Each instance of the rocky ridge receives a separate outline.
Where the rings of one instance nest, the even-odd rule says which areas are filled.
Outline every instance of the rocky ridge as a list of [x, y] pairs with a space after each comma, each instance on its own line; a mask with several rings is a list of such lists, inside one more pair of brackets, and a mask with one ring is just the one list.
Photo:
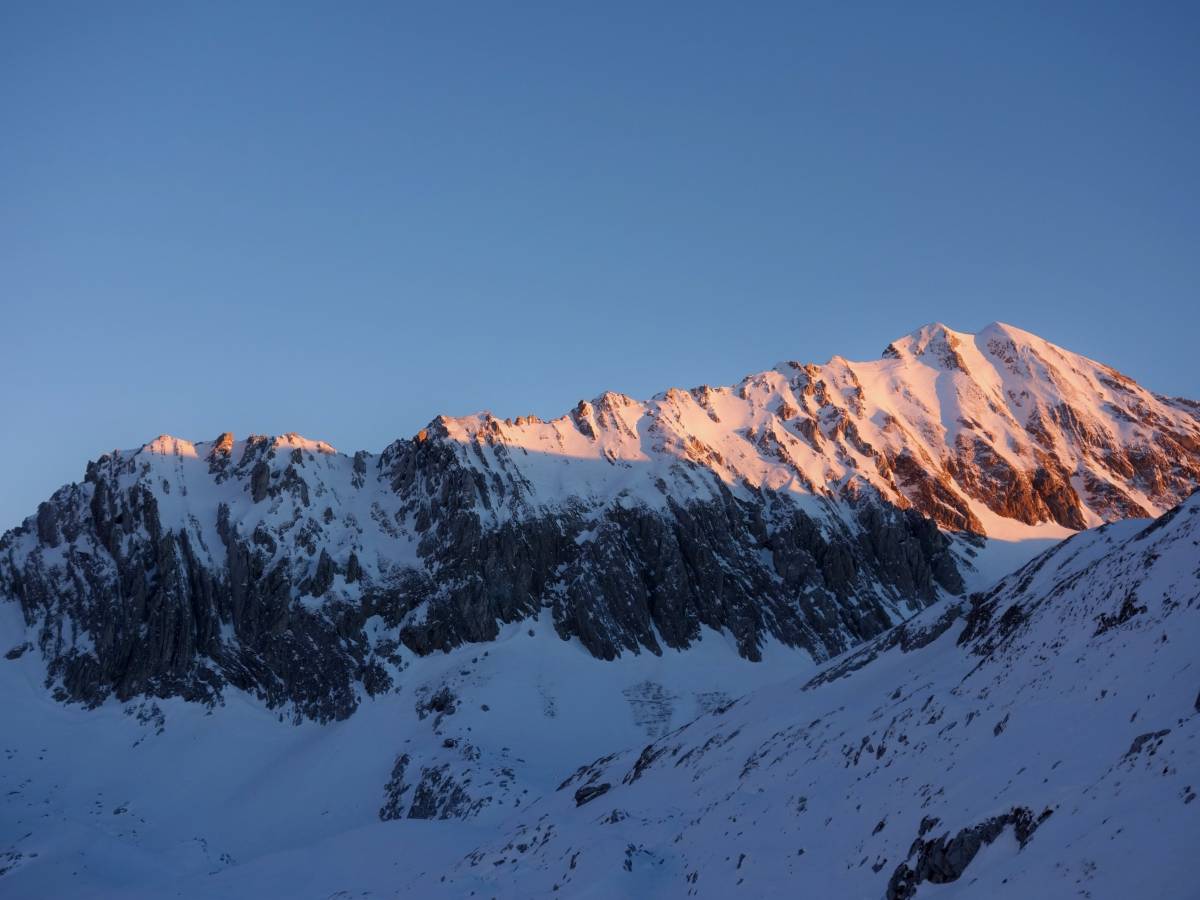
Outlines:
[[978, 541], [954, 536], [1024, 527], [1075, 528], [1167, 508], [1200, 480], [1200, 406], [1151, 394], [1117, 372], [1008, 326], [992, 325], [974, 337], [932, 325], [893, 343], [876, 363], [784, 364], [729, 388], [670, 391], [644, 403], [610, 392], [556, 420], [439, 417], [411, 440], [398, 440], [380, 454], [345, 454], [295, 435], [193, 443], [165, 435], [135, 451], [113, 452], [88, 465], [84, 481], [64, 487], [0, 541], [0, 597], [21, 605], [29, 643], [45, 655], [57, 696], [89, 703], [147, 695], [217, 703], [231, 685], [301, 718], [344, 719], [364, 697], [390, 689], [410, 657], [495, 638], [501, 625], [549, 613], [560, 638], [577, 640], [596, 657], [687, 647], [709, 629], [727, 632], [748, 659], [772, 639], [826, 660], [938, 599], [963, 591], [962, 569]]

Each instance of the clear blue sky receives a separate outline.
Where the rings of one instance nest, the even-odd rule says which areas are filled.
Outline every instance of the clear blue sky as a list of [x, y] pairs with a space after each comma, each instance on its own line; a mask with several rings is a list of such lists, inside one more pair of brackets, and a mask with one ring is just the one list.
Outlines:
[[379, 449], [440, 413], [555, 414], [608, 388], [644, 397], [667, 387], [725, 383], [784, 359], [873, 358], [889, 340], [933, 319], [967, 331], [999, 318], [1121, 368], [1159, 392], [1200, 397], [1200, 6], [1195, 3], [700, 4], [10, 3], [0, 4], [0, 474], [0, 528], [13, 524], [107, 448], [137, 446], [163, 431], [193, 439], [295, 430], [345, 449]]

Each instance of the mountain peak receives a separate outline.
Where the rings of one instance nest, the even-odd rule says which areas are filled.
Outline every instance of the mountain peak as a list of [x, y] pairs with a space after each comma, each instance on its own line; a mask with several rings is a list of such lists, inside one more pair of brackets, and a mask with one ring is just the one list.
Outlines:
[[957, 352], [962, 343], [972, 341], [972, 334], [954, 331], [942, 323], [936, 322], [928, 324], [889, 344], [882, 355], [886, 358], [904, 359], [909, 358], [928, 358], [938, 361], [945, 367], [962, 369], [966, 368]]
[[163, 433], [141, 447], [139, 452], [157, 455], [170, 456], [182, 456], [193, 457], [197, 455], [195, 445], [190, 441]]
[[334, 454], [338, 451], [330, 444], [324, 441], [309, 439], [295, 432], [288, 432], [284, 434], [274, 437], [272, 441], [272, 446], [277, 449], [284, 448], [305, 450], [313, 453]]

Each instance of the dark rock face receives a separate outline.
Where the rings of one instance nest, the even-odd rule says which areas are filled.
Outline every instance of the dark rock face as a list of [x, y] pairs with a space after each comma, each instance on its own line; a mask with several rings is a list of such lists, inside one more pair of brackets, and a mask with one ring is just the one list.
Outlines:
[[486, 801], [474, 800], [450, 773], [448, 765], [424, 768], [414, 793], [413, 801], [408, 814], [409, 819], [465, 819], [475, 814]]
[[574, 795], [576, 806], [581, 806], [608, 792], [612, 786], [609, 782], [600, 784], [586, 785], [578, 789]]
[[313, 596], [320, 597], [325, 595], [332, 585], [336, 572], [335, 564], [326, 549], [322, 549], [316, 571], [310, 585], [310, 591]]
[[[730, 630], [744, 656], [757, 660], [762, 640], [769, 635], [825, 658], [889, 626], [898, 599], [920, 607], [935, 599], [937, 586], [960, 592], [962, 582], [948, 550], [948, 542], [935, 526], [915, 513], [871, 505], [861, 512], [862, 531], [826, 536], [811, 518], [772, 497], [757, 505], [737, 500], [726, 491], [717, 502], [670, 505], [666, 514], [642, 507], [608, 509], [588, 529], [583, 514], [571, 512], [485, 531], [468, 515], [443, 527], [449, 540], [435, 546], [438, 572], [455, 587], [439, 593], [422, 624], [402, 628], [401, 639], [420, 654], [497, 636], [499, 622], [519, 620], [548, 606], [560, 637], [576, 637], [596, 656], [609, 660], [626, 651], [661, 652], [660, 638], [668, 647], [684, 648], [700, 637], [702, 626]], [[579, 534], [591, 530], [591, 539], [580, 543]]]
[[52, 548], [58, 546], [59, 540], [58, 522], [55, 507], [47, 502], [39, 504], [36, 520], [37, 536], [42, 543]]
[[1097, 627], [1094, 635], [1097, 636], [1122, 625], [1135, 616], [1146, 613], [1147, 607], [1137, 602], [1136, 594], [1132, 592], [1127, 594], [1120, 607], [1115, 614], [1104, 613], [1097, 617]]
[[251, 475], [251, 494], [254, 502], [257, 503], [265, 499], [268, 493], [270, 482], [270, 470], [265, 461], [260, 460], [253, 469]]
[[[405, 777], [411, 761], [407, 753], [397, 757], [390, 779], [385, 788], [385, 801], [379, 812], [379, 819], [386, 821], [404, 818], [415, 819], [466, 819], [476, 814], [490, 799], [474, 799], [453, 775], [448, 764], [422, 767], [414, 786], [406, 782]], [[411, 800], [405, 799], [410, 787], [413, 791]]]
[[1162, 729], [1157, 731], [1144, 733], [1134, 738], [1129, 749], [1125, 754], [1126, 758], [1136, 756], [1146, 748], [1149, 755], [1154, 755], [1164, 738], [1170, 733], [1171, 729]]
[[[90, 704], [142, 695], [219, 702], [225, 685], [253, 692], [272, 706], [290, 705], [293, 716], [325, 720], [351, 715], [363, 695], [390, 690], [401, 644], [420, 655], [497, 637], [500, 625], [548, 613], [560, 637], [576, 637], [598, 658], [689, 646], [707, 628], [728, 630], [744, 656], [757, 660], [764, 640], [772, 637], [824, 659], [885, 630], [896, 620], [963, 586], [945, 537], [930, 520], [866, 496], [849, 508], [824, 501], [831, 513], [819, 522], [785, 496], [766, 491], [736, 493], [707, 472], [688, 476], [709, 480], [708, 499], [588, 506], [575, 501], [546, 512], [524, 506], [527, 490], [509, 470], [482, 477], [436, 423], [414, 441], [397, 442], [365, 473], [361, 454], [346, 469], [360, 492], [385, 491], [400, 508], [379, 522], [396, 541], [414, 541], [418, 563], [365, 570], [362, 546], [334, 547], [327, 536], [355, 516], [335, 512], [319, 476], [326, 459], [298, 449], [279, 456], [266, 438], [248, 439], [236, 464], [237, 446], [225, 435], [205, 457], [204, 476], [230, 493], [203, 522], [198, 500], [187, 519], [164, 520], [160, 503], [207, 487], [186, 481], [160, 495], [160, 471], [139, 456], [112, 455], [90, 465], [85, 482], [59, 490], [29, 522], [0, 539], [0, 595], [19, 601], [48, 665], [57, 696]], [[392, 637], [368, 639], [365, 624], [379, 616]], [[310, 515], [312, 490], [326, 497]], [[488, 511], [506, 510], [505, 518], [489, 522]]]
[[1015, 807], [1009, 812], [989, 819], [981, 823], [962, 829], [952, 838], [948, 832], [940, 837], [926, 840], [923, 836], [938, 824], [936, 819], [922, 819], [919, 835], [914, 843], [907, 861], [899, 865], [889, 880], [886, 893], [887, 900], [911, 900], [921, 883], [944, 884], [958, 880], [981, 849], [992, 842], [1011, 826], [1022, 850], [1037, 829], [1053, 812], [1048, 807], [1038, 816], [1026, 807]]
[[1046, 521], [1054, 521], [1071, 528], [1080, 529], [1087, 527], [1079, 497], [1070, 485], [1069, 475], [1056, 460], [1045, 454], [1039, 454], [1037, 467], [1027, 472], [1013, 466], [982, 438], [960, 435], [948, 469], [968, 495], [983, 502], [987, 507], [1005, 517], [1031, 525]]
[[930, 467], [929, 463], [918, 460], [911, 453], [904, 451], [892, 457], [888, 462], [887, 468], [898, 493], [907, 498], [917, 509], [924, 510], [941, 526], [953, 530], [982, 534], [984, 529], [977, 516], [972, 513], [966, 501], [955, 491], [951, 477]]
[[[378, 813], [380, 820], [408, 819], [469, 819], [492, 804], [519, 806], [522, 798], [516, 794], [515, 773], [506, 760], [490, 758], [468, 740], [457, 738], [443, 738], [435, 749], [426, 748], [425, 755], [418, 751], [406, 752], [396, 756], [390, 778], [384, 789], [384, 801]], [[439, 721], [435, 720], [433, 725], [436, 736]]]
[[419, 719], [423, 720], [430, 715], [435, 715], [435, 728], [440, 722], [442, 716], [453, 715], [457, 708], [458, 699], [448, 686], [443, 686], [426, 699], [419, 700], [416, 709]]
[[379, 812], [379, 818], [384, 821], [395, 820], [404, 818], [407, 806], [404, 797], [410, 787], [405, 778], [406, 772], [411, 760], [408, 754], [402, 754], [396, 757], [390, 779], [385, 787], [385, 801]]
[[42, 523], [66, 516], [72, 535], [60, 561], [47, 560], [49, 534], [38, 534], [39, 545], [23, 559], [13, 549], [27, 525], [0, 539], [0, 594], [18, 599], [29, 623], [39, 628], [37, 639], [58, 697], [95, 705], [111, 694], [123, 700], [139, 695], [172, 696], [209, 703], [217, 702], [226, 684], [258, 694], [272, 706], [291, 703], [297, 718], [329, 719], [347, 716], [358, 705], [357, 684], [374, 693], [392, 686], [360, 632], [365, 609], [340, 605], [317, 613], [298, 603], [287, 566], [269, 564], [266, 550], [228, 525], [226, 508], [218, 512], [217, 530], [225, 544], [226, 567], [216, 571], [202, 563], [192, 532], [162, 523], [154, 494], [139, 484], [118, 492], [101, 466], [91, 465], [87, 483], [60, 490], [37, 517]]

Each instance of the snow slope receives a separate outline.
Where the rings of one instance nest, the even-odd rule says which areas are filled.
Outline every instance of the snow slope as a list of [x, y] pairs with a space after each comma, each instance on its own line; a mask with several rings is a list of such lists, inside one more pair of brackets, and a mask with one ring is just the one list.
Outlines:
[[[596, 659], [576, 643], [557, 640], [545, 618], [529, 627], [512, 625], [495, 642], [428, 657], [408, 656], [403, 686], [373, 700], [344, 722], [292, 724], [241, 692], [214, 710], [175, 698], [122, 704], [111, 699], [93, 711], [55, 702], [42, 687], [46, 667], [34, 652], [0, 662], [0, 696], [4, 697], [4, 727], [0, 748], [0, 897], [327, 897], [342, 889], [382, 896], [418, 896], [477, 843], [496, 833], [507, 818], [547, 792], [599, 746], [637, 746], [753, 688], [813, 669], [810, 661], [785, 647], [769, 647], [762, 662], [750, 663], [717, 634], [686, 651], [626, 658], [619, 665]], [[478, 807], [463, 818], [379, 820], [394, 762], [401, 753], [412, 757], [411, 770], [445, 767]], [[453, 713], [421, 717], [416, 708], [445, 686], [457, 697]], [[23, 630], [12, 606], [3, 606], [0, 637], [6, 645]]]
[[558, 791], [527, 809], [506, 836], [474, 850], [447, 880], [449, 895], [469, 889], [500, 896], [791, 896], [796, 891], [820, 897], [1195, 897], [1193, 853], [1200, 840], [1200, 661], [1200, 494], [1155, 523], [1123, 522], [1078, 535], [1038, 557], [970, 606], [933, 609], [818, 673], [757, 692], [650, 743], [582, 766]]
[[[0, 662], [6, 729], [0, 748], [0, 891], [5, 897], [476, 896], [792, 896], [798, 886], [814, 896], [1194, 897], [1190, 859], [1200, 833], [1200, 661], [1200, 494], [1156, 522], [1127, 521], [1082, 533], [1052, 548], [969, 603], [941, 605], [816, 671], [779, 647], [752, 664], [715, 635], [684, 652], [604, 663], [570, 642], [547, 640], [548, 623], [510, 628], [493, 644], [412, 660], [406, 685], [339, 723], [284, 725], [276, 713], [241, 696], [216, 711], [176, 699], [87, 709], [52, 702], [40, 687], [45, 669], [35, 653]], [[377, 819], [389, 771], [400, 752], [478, 780], [467, 788], [487, 803], [466, 820]], [[455, 712], [420, 719], [416, 708], [444, 685], [456, 695]], [[9, 605], [0, 635], [22, 633]]]
[[[941, 524], [1010, 539], [1024, 534], [1018, 526], [1050, 524], [1049, 537], [1131, 515], [1159, 515], [1187, 495], [1200, 478], [1200, 406], [1154, 395], [1117, 371], [999, 321], [972, 335], [934, 323], [890, 344], [880, 360], [853, 363], [835, 355], [825, 366], [786, 362], [727, 387], [669, 390], [645, 402], [609, 392], [548, 423], [534, 417], [500, 420], [488, 414], [436, 420], [472, 464], [501, 472], [529, 504], [554, 506], [568, 497], [633, 497], [642, 502], [664, 503], [664, 493], [654, 485], [667, 479], [676, 498], [707, 487], [682, 476], [673, 464], [680, 459], [712, 470], [725, 484], [842, 498], [874, 489], [899, 506], [913, 505]], [[607, 460], [609, 467], [579, 467], [586, 460]]]

